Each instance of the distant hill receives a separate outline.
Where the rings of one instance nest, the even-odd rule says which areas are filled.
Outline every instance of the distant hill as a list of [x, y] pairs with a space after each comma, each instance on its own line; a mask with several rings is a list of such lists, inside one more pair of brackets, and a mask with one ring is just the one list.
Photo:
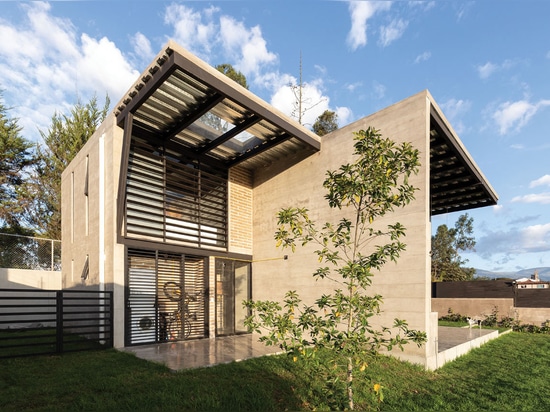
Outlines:
[[487, 277], [492, 279], [499, 278], [506, 278], [517, 279], [526, 277], [529, 278], [534, 274], [535, 270], [537, 270], [539, 275], [540, 280], [550, 281], [550, 267], [536, 267], [538, 268], [533, 268], [521, 270], [516, 272], [496, 272], [488, 271], [480, 269], [476, 269], [475, 277]]

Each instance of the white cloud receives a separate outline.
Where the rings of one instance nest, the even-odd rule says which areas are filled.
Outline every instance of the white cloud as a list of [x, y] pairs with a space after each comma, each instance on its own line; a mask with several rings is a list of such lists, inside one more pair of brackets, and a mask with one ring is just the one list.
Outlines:
[[220, 35], [226, 54], [237, 58], [234, 66], [246, 76], [254, 75], [258, 75], [263, 67], [271, 64], [277, 61], [277, 56], [273, 53], [268, 51], [266, 41], [263, 37], [259, 26], [255, 26], [249, 29], [244, 26], [244, 23], [236, 21], [233, 17], [223, 16], [220, 19]]
[[485, 63], [487, 64], [477, 66], [477, 70], [480, 78], [485, 80], [498, 71], [509, 69], [515, 65], [514, 61], [510, 60], [504, 60], [501, 64], [497, 64], [489, 62]]
[[550, 192], [546, 192], [544, 193], [534, 194], [530, 194], [521, 196], [517, 196], [510, 200], [514, 203], [533, 203], [546, 204], [550, 204]]
[[533, 252], [546, 251], [550, 250], [550, 222], [549, 224], [537, 225], [530, 226], [522, 230], [521, 235], [521, 245], [522, 249], [529, 252]]
[[550, 175], [547, 174], [535, 180], [530, 182], [529, 187], [531, 188], [539, 186], [550, 186]]
[[338, 121], [339, 127], [345, 126], [346, 125], [350, 123], [353, 117], [353, 114], [350, 108], [346, 107], [337, 107], [335, 111], [338, 117]]
[[503, 254], [505, 260], [509, 261], [522, 254], [544, 252], [550, 251], [550, 223], [528, 226], [520, 229], [514, 228], [507, 231], [491, 231], [480, 238], [476, 244], [476, 252], [482, 257], [486, 259]]
[[510, 144], [510, 148], [511, 148], [515, 150], [521, 150], [525, 149], [525, 146], [522, 144], [512, 144], [511, 146]]
[[215, 23], [212, 18], [217, 8], [208, 9], [206, 13], [201, 13], [183, 5], [179, 4], [171, 4], [166, 9], [164, 15], [164, 22], [174, 28], [173, 40], [201, 58], [206, 59], [215, 43], [215, 35], [217, 31]]
[[441, 104], [441, 107], [445, 114], [445, 115], [451, 122], [457, 119], [458, 117], [463, 115], [469, 111], [471, 107], [471, 102], [466, 100], [459, 99], [459, 100], [452, 98]]
[[465, 113], [469, 111], [471, 107], [471, 102], [466, 100], [459, 100], [452, 98], [441, 104], [441, 107], [445, 115], [454, 127], [457, 133], [463, 133], [465, 128], [463, 121], [461, 119]]
[[79, 35], [76, 29], [69, 20], [56, 17], [49, 3], [25, 3], [20, 6], [24, 14], [24, 18], [11, 22], [0, 20], [0, 76], [6, 102], [11, 106], [11, 102], [18, 102], [14, 105], [13, 116], [17, 117], [26, 137], [33, 140], [40, 140], [38, 130], [45, 131], [50, 125], [51, 117], [55, 112], [63, 113], [81, 99], [84, 103], [96, 93], [101, 100], [106, 92], [111, 98], [118, 99], [138, 76], [138, 72], [132, 68], [120, 50], [108, 38], [95, 39], [86, 34]]
[[380, 83], [375, 81], [374, 83], [373, 81], [373, 88], [376, 98], [381, 99], [385, 97], [386, 91], [386, 86]]
[[353, 92], [358, 88], [362, 86], [364, 84], [361, 82], [354, 82], [356, 83], [347, 84], [345, 87], [348, 91]]
[[479, 73], [480, 78], [485, 79], [489, 77], [496, 71], [498, 67], [494, 64], [490, 62], [488, 62], [485, 64], [477, 67], [478, 75]]
[[149, 40], [146, 36], [139, 32], [130, 38], [135, 56], [140, 56], [140, 58], [145, 59], [149, 61], [157, 54], [152, 48], [151, 44]]
[[[329, 110], [329, 98], [323, 94], [320, 83], [303, 83], [301, 92], [302, 96], [302, 115], [301, 124], [311, 127], [318, 116], [326, 110]], [[299, 117], [298, 98], [298, 92], [295, 85], [297, 84], [295, 80], [282, 86], [272, 95], [271, 103], [274, 107], [298, 121]]]
[[426, 52], [423, 53], [417, 56], [414, 62], [417, 64], [421, 62], [429, 60], [431, 57], [431, 52], [426, 51]]
[[531, 103], [525, 100], [521, 100], [514, 102], [506, 102], [501, 104], [497, 110], [493, 113], [492, 117], [499, 128], [499, 133], [502, 135], [513, 129], [517, 131], [527, 124], [530, 119], [542, 108], [550, 105], [550, 100], [541, 100], [536, 103]]
[[351, 27], [347, 37], [347, 43], [353, 51], [358, 48], [367, 44], [367, 21], [378, 11], [382, 11], [389, 10], [391, 6], [391, 2], [387, 1], [380, 2], [360, 1], [349, 1], [349, 8], [351, 20]]
[[390, 24], [386, 26], [382, 26], [380, 29], [380, 36], [379, 43], [382, 47], [386, 47], [394, 41], [398, 39], [402, 36], [409, 23], [401, 19], [397, 20], [393, 20]]

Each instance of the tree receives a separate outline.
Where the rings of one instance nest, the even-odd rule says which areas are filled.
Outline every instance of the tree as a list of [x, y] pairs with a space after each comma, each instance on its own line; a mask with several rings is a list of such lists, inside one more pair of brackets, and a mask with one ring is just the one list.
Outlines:
[[231, 64], [220, 64], [215, 67], [218, 71], [224, 74], [228, 77], [235, 81], [242, 86], [247, 89], [249, 88], [246, 78], [241, 72], [236, 70]]
[[24, 182], [27, 173], [35, 161], [34, 154], [32, 150], [33, 144], [20, 135], [22, 129], [18, 125], [18, 118], [8, 118], [8, 109], [4, 106], [1, 92], [0, 95], [0, 227], [3, 232], [8, 232], [14, 234], [22, 234], [29, 235], [33, 233], [21, 226], [21, 223], [18, 218], [20, 211], [20, 206], [17, 197], [17, 190]]
[[293, 109], [291, 113], [291, 117], [293, 117], [302, 125], [304, 125], [303, 118], [306, 112], [312, 109], [325, 100], [321, 99], [315, 103], [311, 101], [311, 99], [304, 96], [304, 91], [305, 85], [302, 79], [302, 54], [300, 51], [299, 83], [300, 84], [294, 84], [290, 83], [289, 86], [291, 90], [294, 95], [295, 100], [293, 104]]
[[467, 214], [459, 216], [454, 228], [448, 228], [445, 224], [438, 226], [436, 233], [432, 238], [431, 261], [432, 281], [463, 281], [472, 280], [476, 269], [464, 267], [468, 260], [461, 258], [460, 252], [474, 249], [476, 243], [473, 235], [473, 219]]
[[[328, 173], [323, 185], [328, 191], [325, 197], [331, 208], [343, 209], [350, 214], [335, 224], [328, 222], [319, 228], [309, 217], [307, 209], [291, 207], [278, 212], [278, 229], [275, 235], [277, 246], [294, 250], [298, 244], [304, 245], [313, 242], [319, 246], [315, 253], [322, 264], [312, 276], [316, 279], [335, 283], [334, 292], [320, 296], [313, 305], [305, 305], [295, 291], [287, 292], [282, 305], [274, 301], [249, 301], [244, 304], [251, 311], [246, 323], [250, 329], [259, 333], [266, 332], [260, 339], [269, 345], [278, 345], [292, 356], [295, 361], [302, 359], [312, 367], [312, 374], [323, 374], [327, 380], [327, 397], [335, 400], [334, 409], [354, 408], [353, 391], [353, 376], [355, 368], [366, 370], [369, 358], [376, 355], [383, 348], [390, 350], [395, 346], [400, 347], [412, 340], [420, 345], [427, 339], [425, 333], [409, 329], [405, 321], [396, 319], [392, 329], [384, 327], [380, 330], [371, 325], [370, 318], [381, 311], [382, 296], [367, 294], [374, 274], [390, 261], [396, 261], [406, 246], [400, 239], [405, 235], [405, 228], [399, 223], [376, 227], [375, 222], [383, 216], [407, 205], [414, 197], [415, 188], [408, 181], [411, 174], [417, 174], [419, 168], [418, 151], [406, 142], [399, 146], [392, 141], [381, 136], [378, 130], [370, 128], [355, 133], [354, 154], [357, 160]], [[380, 384], [374, 386], [375, 395], [381, 402]], [[346, 373], [347, 378], [341, 387], [338, 372]], [[319, 355], [329, 353], [328, 360]]]
[[95, 95], [86, 105], [78, 101], [71, 110], [69, 116], [56, 113], [52, 116], [51, 125], [47, 132], [40, 131], [44, 144], [38, 147], [38, 161], [25, 185], [20, 189], [19, 196], [24, 210], [22, 215], [28, 225], [34, 228], [37, 233], [48, 238], [61, 239], [61, 175], [63, 171], [93, 134], [97, 128], [106, 117], [110, 102], [107, 95], [104, 107], [100, 110], [97, 105], [97, 99]]
[[337, 114], [333, 111], [326, 110], [318, 117], [313, 125], [313, 130], [318, 136], [323, 136], [333, 131], [338, 129], [338, 124], [337, 122], [338, 118]]

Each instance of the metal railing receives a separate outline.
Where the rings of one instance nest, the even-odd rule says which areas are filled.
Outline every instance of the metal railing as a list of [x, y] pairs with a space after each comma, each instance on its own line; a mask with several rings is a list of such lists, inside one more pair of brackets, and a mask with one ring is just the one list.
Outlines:
[[49, 354], [113, 347], [113, 294], [109, 291], [63, 290], [0, 289], [0, 358]]
[[0, 268], [61, 271], [61, 241], [57, 240], [48, 239], [0, 233]]

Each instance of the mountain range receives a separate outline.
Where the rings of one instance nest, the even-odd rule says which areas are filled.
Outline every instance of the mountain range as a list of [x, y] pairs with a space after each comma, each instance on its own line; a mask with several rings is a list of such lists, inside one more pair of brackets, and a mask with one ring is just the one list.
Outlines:
[[539, 279], [545, 281], [550, 281], [550, 267], [535, 267], [537, 268], [524, 269], [519, 271], [513, 272], [496, 272], [479, 269], [476, 269], [475, 277], [485, 277], [493, 279], [500, 278], [508, 278], [513, 279], [526, 278], [530, 278], [537, 270], [539, 277]]

